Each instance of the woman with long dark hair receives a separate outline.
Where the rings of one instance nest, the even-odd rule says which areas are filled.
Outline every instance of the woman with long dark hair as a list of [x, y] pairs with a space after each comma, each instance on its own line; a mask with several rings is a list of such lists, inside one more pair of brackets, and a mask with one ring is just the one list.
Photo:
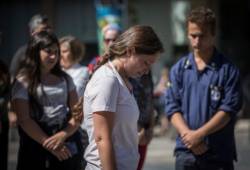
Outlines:
[[75, 116], [72, 113], [73, 108], [77, 102], [78, 98], [72, 79], [60, 69], [60, 49], [58, 39], [54, 34], [43, 31], [31, 37], [27, 48], [25, 60], [14, 82], [12, 93], [12, 101], [14, 112], [16, 112], [19, 129], [20, 143], [17, 168], [18, 170], [35, 169], [55, 169], [76, 170], [81, 168], [81, 148], [80, 137], [77, 131], [79, 127], [80, 123], [79, 117], [81, 113]]

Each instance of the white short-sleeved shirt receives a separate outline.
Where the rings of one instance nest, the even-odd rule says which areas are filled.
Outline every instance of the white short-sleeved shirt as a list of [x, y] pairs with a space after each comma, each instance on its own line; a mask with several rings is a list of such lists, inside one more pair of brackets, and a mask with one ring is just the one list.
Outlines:
[[91, 79], [87, 85], [84, 95], [84, 123], [86, 127], [89, 138], [89, 144], [85, 152], [85, 158], [88, 163], [86, 170], [98, 170], [102, 169], [99, 155], [96, 143], [94, 138], [93, 119], [93, 112], [104, 111], [114, 112], [115, 114], [114, 125], [112, 135], [112, 141], [115, 154], [116, 164], [118, 170], [137, 170], [138, 160], [139, 162], [138, 145], [137, 122], [139, 117], [139, 110], [135, 99], [126, 86], [122, 79], [118, 73], [115, 69], [111, 62], [109, 62], [110, 68], [106, 65], [101, 66], [94, 74]]
[[[38, 102], [43, 109], [43, 113], [41, 117], [40, 118], [39, 122], [43, 122], [50, 126], [57, 125], [62, 125], [66, 119], [65, 119], [68, 113], [69, 108], [68, 107], [68, 91], [72, 91], [75, 87], [73, 82], [71, 78], [69, 76], [67, 81], [64, 79], [60, 82], [56, 84], [52, 85], [42, 85], [40, 84], [37, 89]], [[17, 99], [29, 100], [28, 91], [28, 84], [23, 77], [21, 77], [17, 79], [17, 80], [14, 84], [12, 91], [12, 100]], [[43, 86], [43, 91], [42, 89]], [[36, 113], [31, 113], [34, 114]]]
[[64, 69], [65, 72], [72, 77], [74, 83], [76, 87], [77, 95], [78, 93], [78, 97], [79, 99], [82, 95], [83, 96], [86, 85], [89, 79], [89, 75], [87, 67], [81, 65], [77, 63], [78, 64], [75, 64], [69, 68], [68, 69]]

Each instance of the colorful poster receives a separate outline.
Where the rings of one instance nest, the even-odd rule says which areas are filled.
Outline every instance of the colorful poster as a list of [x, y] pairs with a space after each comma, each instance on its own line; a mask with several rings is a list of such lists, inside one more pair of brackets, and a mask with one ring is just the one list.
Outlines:
[[97, 30], [98, 42], [99, 50], [99, 54], [103, 54], [103, 38], [102, 29], [108, 24], [116, 24], [121, 27], [121, 9], [119, 6], [115, 6], [111, 4], [102, 4], [98, 1], [96, 1], [96, 13], [98, 29]]

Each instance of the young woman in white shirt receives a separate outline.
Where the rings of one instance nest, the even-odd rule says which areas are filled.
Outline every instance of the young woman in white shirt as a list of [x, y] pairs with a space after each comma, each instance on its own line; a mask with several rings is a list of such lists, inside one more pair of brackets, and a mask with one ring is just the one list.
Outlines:
[[156, 61], [163, 49], [162, 43], [151, 27], [138, 25], [132, 27], [119, 36], [109, 47], [103, 57], [102, 61], [90, 80], [86, 87], [84, 95], [84, 123], [87, 129], [89, 140], [89, 144], [85, 152], [85, 158], [87, 162], [86, 170], [136, 170], [139, 158], [138, 146], [137, 122], [139, 115], [139, 111], [133, 95], [133, 90], [128, 78], [131, 77], [137, 77], [148, 73], [152, 64]]

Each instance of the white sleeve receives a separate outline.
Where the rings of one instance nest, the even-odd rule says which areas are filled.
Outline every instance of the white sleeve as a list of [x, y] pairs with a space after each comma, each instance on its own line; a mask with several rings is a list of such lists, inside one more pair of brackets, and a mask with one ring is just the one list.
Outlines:
[[92, 94], [91, 101], [91, 108], [92, 112], [103, 111], [116, 112], [117, 102], [117, 100], [119, 92], [119, 82], [117, 78], [115, 77], [110, 76], [99, 79], [99, 81], [95, 83], [91, 90], [93, 95]]

